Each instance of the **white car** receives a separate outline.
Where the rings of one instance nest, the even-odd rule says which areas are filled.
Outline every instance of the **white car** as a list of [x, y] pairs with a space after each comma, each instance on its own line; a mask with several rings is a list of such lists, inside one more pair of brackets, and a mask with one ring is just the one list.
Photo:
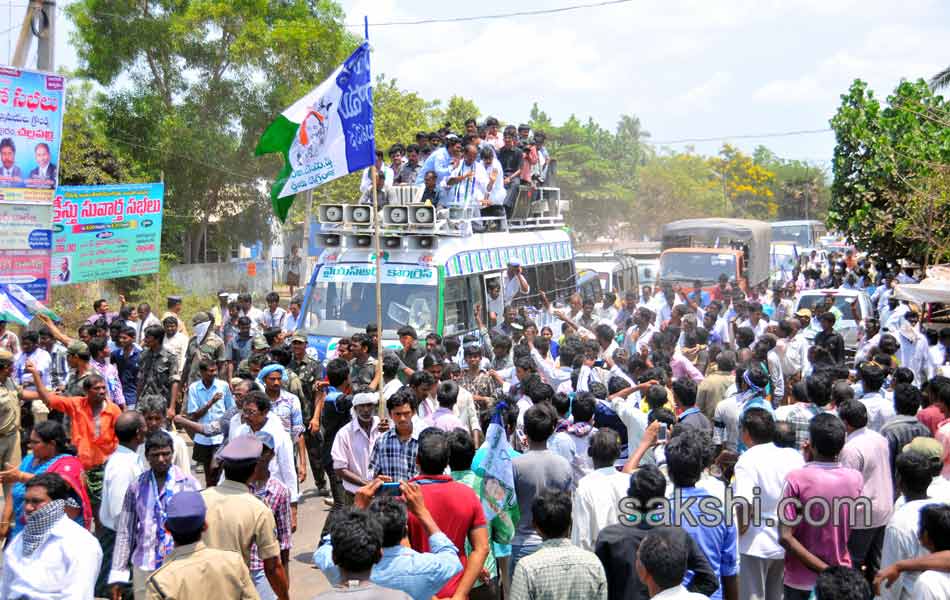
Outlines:
[[[815, 307], [829, 297], [833, 298], [837, 319], [834, 330], [843, 336], [846, 350], [852, 354], [856, 351], [859, 340], [865, 330], [865, 320], [874, 314], [872, 308], [870, 298], [864, 290], [844, 289], [834, 289], [808, 290], [801, 291], [794, 310], [795, 314], [802, 309], [809, 309], [814, 313]], [[805, 329], [805, 336], [810, 342], [821, 329], [817, 320], [813, 318], [809, 327]]]

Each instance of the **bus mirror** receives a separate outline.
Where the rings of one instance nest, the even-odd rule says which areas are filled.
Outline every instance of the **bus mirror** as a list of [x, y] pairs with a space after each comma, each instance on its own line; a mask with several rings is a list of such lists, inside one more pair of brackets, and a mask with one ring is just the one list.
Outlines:
[[423, 235], [417, 236], [410, 236], [408, 246], [410, 250], [429, 250], [435, 248], [437, 244], [437, 239], [435, 236]]
[[347, 246], [351, 248], [370, 249], [373, 245], [373, 236], [368, 234], [358, 234], [347, 236]]
[[319, 207], [319, 211], [318, 215], [320, 223], [342, 223], [344, 219], [344, 210], [342, 205], [336, 204], [321, 204]]
[[409, 209], [409, 223], [415, 225], [434, 225], [435, 219], [435, 212], [433, 207], [425, 205], [413, 205], [408, 207]]
[[318, 234], [318, 238], [319, 244], [323, 247], [330, 248], [334, 248], [342, 246], [342, 236], [338, 234]]
[[345, 223], [355, 225], [368, 225], [372, 223], [374, 211], [373, 206], [359, 205], [347, 205], [343, 207], [343, 219]]
[[402, 248], [402, 238], [398, 236], [384, 236], [382, 239], [382, 248], [389, 250], [396, 250]]

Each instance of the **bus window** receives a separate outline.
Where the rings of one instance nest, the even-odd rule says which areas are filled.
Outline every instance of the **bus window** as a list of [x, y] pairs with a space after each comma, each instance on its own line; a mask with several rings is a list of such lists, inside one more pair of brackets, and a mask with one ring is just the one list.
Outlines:
[[476, 329], [477, 323], [474, 316], [475, 307], [479, 304], [482, 308], [482, 315], [483, 321], [487, 326], [487, 321], [484, 310], [485, 304], [485, 299], [482, 288], [480, 278], [477, 274], [468, 277], [468, 285], [469, 301], [468, 305], [470, 310], [468, 317], [468, 331]]
[[522, 272], [530, 288], [530, 293], [526, 296], [520, 293], [515, 297], [515, 301], [519, 306], [524, 304], [533, 305], [540, 305], [539, 296], [539, 285], [538, 266], [530, 266], [526, 267], [522, 267]]
[[542, 264], [537, 267], [538, 273], [538, 287], [536, 292], [544, 291], [548, 296], [550, 298], [554, 296], [554, 293], [557, 287], [555, 273], [555, 266], [552, 264]]
[[451, 335], [465, 332], [470, 329], [470, 319], [472, 315], [472, 309], [469, 305], [468, 281], [464, 278], [446, 279], [444, 291], [444, 320], [443, 335]]
[[572, 262], [566, 261], [555, 263], [555, 280], [556, 284], [554, 298], [551, 294], [547, 294], [552, 301], [556, 300], [563, 303], [572, 294], [576, 291], [576, 284], [575, 275]]
[[501, 288], [503, 281], [502, 277], [500, 273], [494, 274], [488, 274], [484, 275], [484, 296], [486, 299], [486, 308], [489, 313], [494, 313], [498, 320], [503, 319], [504, 303], [503, 293]]

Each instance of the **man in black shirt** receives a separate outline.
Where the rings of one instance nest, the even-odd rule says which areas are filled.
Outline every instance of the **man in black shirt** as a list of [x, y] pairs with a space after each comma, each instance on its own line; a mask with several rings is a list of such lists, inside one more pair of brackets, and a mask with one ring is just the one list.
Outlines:
[[818, 320], [823, 330], [816, 334], [814, 341], [814, 345], [826, 348], [836, 364], [843, 364], [845, 359], [845, 347], [843, 337], [834, 331], [834, 326], [836, 321], [836, 317], [831, 311], [827, 311], [820, 314]]
[[[621, 511], [628, 522], [611, 525], [603, 529], [598, 536], [594, 549], [605, 570], [608, 586], [608, 600], [647, 600], [650, 596], [646, 586], [639, 578], [636, 567], [638, 550], [641, 543], [650, 533], [661, 528], [672, 528], [669, 524], [652, 524], [650, 511], [656, 509], [656, 500], [663, 501], [666, 489], [666, 479], [655, 465], [644, 465], [631, 474], [627, 498], [621, 501]], [[695, 540], [687, 535], [688, 543], [687, 568], [695, 574], [687, 587], [689, 591], [709, 596], [719, 588], [717, 577]]]
[[501, 164], [504, 178], [503, 182], [506, 189], [506, 197], [504, 203], [506, 214], [509, 218], [517, 196], [520, 183], [520, 174], [523, 158], [523, 152], [517, 145], [517, 132], [513, 126], [507, 126], [503, 132], [504, 146], [497, 153], [498, 160]]

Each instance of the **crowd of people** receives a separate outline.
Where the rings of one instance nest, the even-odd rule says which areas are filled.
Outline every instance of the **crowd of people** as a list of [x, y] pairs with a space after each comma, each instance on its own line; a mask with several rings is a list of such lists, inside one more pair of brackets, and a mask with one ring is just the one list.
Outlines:
[[[385, 154], [381, 149], [376, 152], [376, 203], [379, 208], [394, 201], [396, 189], [400, 186], [413, 186], [410, 200], [414, 202], [428, 202], [435, 206], [468, 210], [468, 217], [494, 217], [483, 224], [476, 221], [476, 228], [495, 226], [505, 222], [499, 217], [510, 217], [521, 187], [529, 195], [550, 181], [552, 159], [545, 145], [546, 137], [543, 131], [533, 130], [525, 124], [502, 127], [496, 118], [488, 117], [481, 125], [474, 119], [465, 120], [465, 134], [452, 133], [448, 125], [436, 132], [417, 132], [415, 143], [392, 145]], [[367, 168], [363, 174], [360, 188], [362, 203], [373, 204], [373, 169]]]
[[[950, 598], [950, 328], [931, 336], [919, 308], [893, 297], [891, 270], [850, 255], [833, 255], [820, 265], [807, 256], [784, 283], [747, 289], [725, 278], [706, 292], [673, 283], [590, 299], [574, 294], [564, 307], [550, 306], [542, 290], [535, 296], [515, 265], [505, 273], [501, 308], [477, 317], [483, 329], [458, 338], [401, 327], [398, 350], [379, 352], [377, 326], [340, 340], [331, 356], [318, 360], [297, 326], [301, 301], [268, 294], [259, 308], [249, 294], [219, 294], [219, 304], [182, 321], [181, 298], [171, 297], [161, 319], [145, 303], [112, 311], [104, 299], [73, 337], [42, 314], [42, 326], [16, 334], [0, 326], [0, 446], [4, 507], [0, 533], [6, 538], [0, 592], [2, 598], [289, 598], [289, 562], [302, 488], [309, 477], [329, 508], [322, 534], [305, 547], [333, 587], [319, 598], [715, 599], [865, 600], [875, 588], [882, 598]], [[876, 316], [862, 315], [856, 345], [849, 349], [837, 327], [844, 316], [832, 300], [796, 311], [795, 298], [808, 288], [833, 286], [871, 288]], [[527, 318], [541, 314], [560, 323], [559, 329]]]

